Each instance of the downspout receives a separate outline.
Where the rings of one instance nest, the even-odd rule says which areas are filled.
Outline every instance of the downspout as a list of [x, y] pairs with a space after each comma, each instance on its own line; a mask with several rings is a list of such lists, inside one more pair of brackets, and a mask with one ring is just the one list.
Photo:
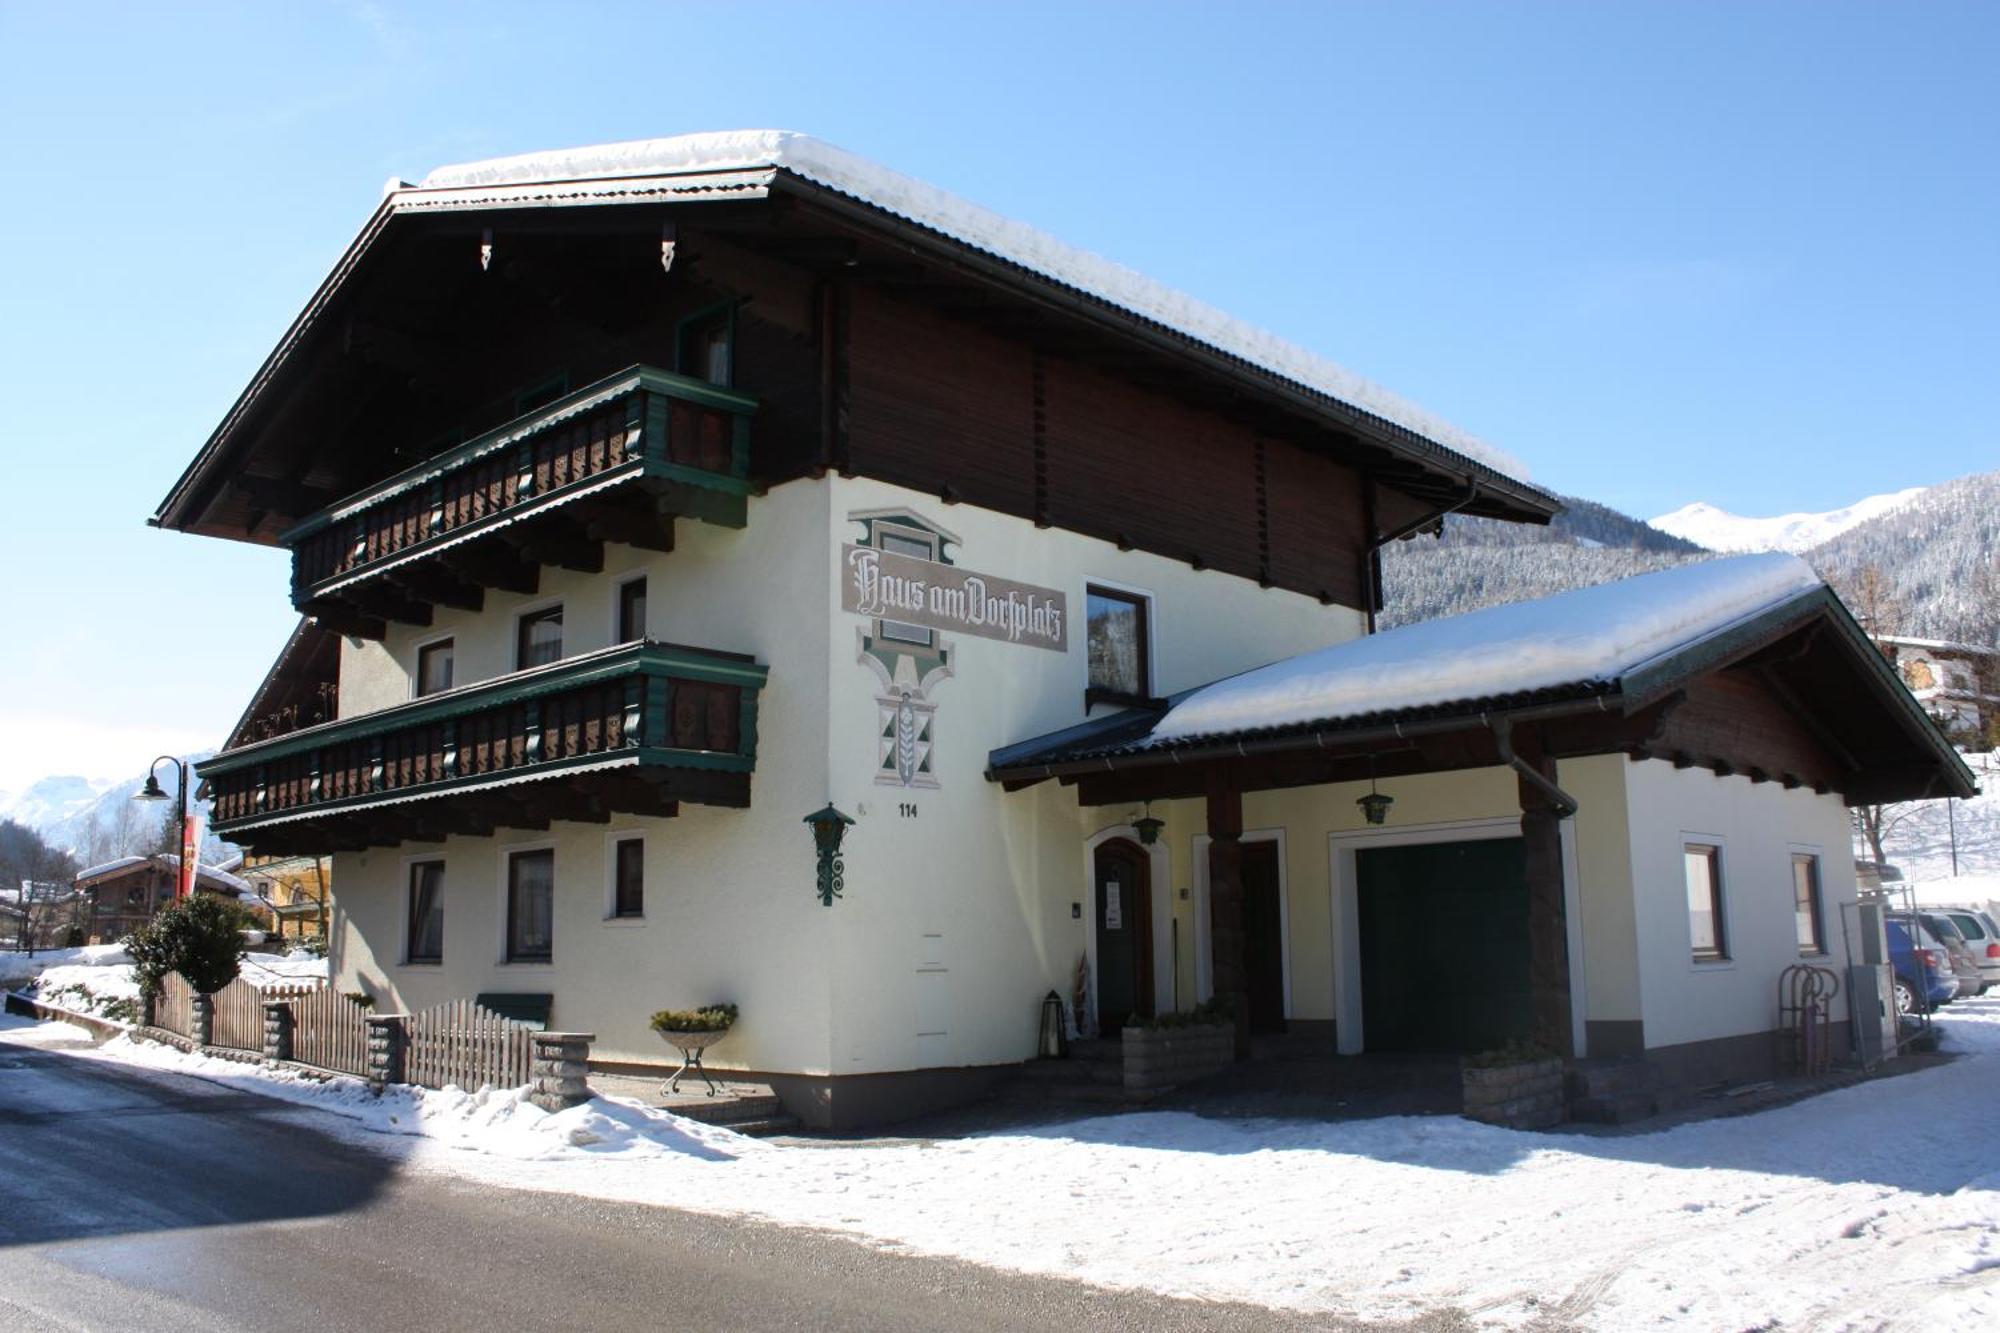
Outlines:
[[1571, 796], [1516, 753], [1511, 742], [1513, 719], [1509, 714], [1489, 719], [1489, 726], [1494, 736], [1499, 757], [1526, 782], [1547, 797], [1555, 808], [1558, 820], [1575, 816], [1580, 804]]
[[[1367, 619], [1367, 634], [1376, 633], [1376, 618], [1384, 600], [1384, 593], [1379, 551], [1390, 542], [1400, 540], [1443, 520], [1447, 515], [1460, 511], [1475, 502], [1482, 492], [1478, 479], [1467, 476], [1464, 493], [1450, 504], [1405, 523], [1390, 532], [1373, 537], [1366, 548], [1369, 580]], [[1370, 500], [1371, 528], [1373, 504]]]

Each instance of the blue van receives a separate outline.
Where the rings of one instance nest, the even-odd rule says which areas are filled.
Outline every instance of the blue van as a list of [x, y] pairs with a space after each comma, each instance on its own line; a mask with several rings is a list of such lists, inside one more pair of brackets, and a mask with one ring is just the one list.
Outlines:
[[1906, 921], [1892, 917], [1884, 921], [1890, 960], [1894, 969], [1896, 998], [1899, 1012], [1905, 1014], [1926, 1012], [1951, 1000], [1958, 993], [1958, 983], [1942, 946], [1927, 940], [1922, 944], [1914, 943]]

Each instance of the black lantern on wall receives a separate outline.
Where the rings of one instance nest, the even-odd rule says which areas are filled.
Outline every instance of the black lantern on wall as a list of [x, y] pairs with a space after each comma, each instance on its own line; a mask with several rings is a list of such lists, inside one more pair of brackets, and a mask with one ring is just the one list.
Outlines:
[[1371, 756], [1370, 793], [1357, 799], [1356, 803], [1361, 809], [1368, 825], [1381, 825], [1385, 823], [1386, 816], [1394, 798], [1380, 793], [1376, 788], [1373, 757]]
[[1157, 843], [1160, 834], [1164, 826], [1164, 821], [1150, 814], [1150, 800], [1145, 806], [1145, 814], [1131, 823], [1142, 845], [1151, 846]]
[[845, 830], [856, 821], [830, 804], [805, 817], [804, 821], [812, 828], [817, 854], [817, 888], [822, 905], [830, 907], [834, 899], [843, 895], [844, 883], [844, 865], [840, 853]]

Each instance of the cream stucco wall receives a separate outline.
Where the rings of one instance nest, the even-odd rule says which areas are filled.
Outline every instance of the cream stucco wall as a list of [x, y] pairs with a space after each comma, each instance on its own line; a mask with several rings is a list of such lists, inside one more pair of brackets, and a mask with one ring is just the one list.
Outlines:
[[[555, 1023], [598, 1034], [597, 1055], [612, 1060], [661, 1060], [671, 1054], [646, 1026], [654, 1010], [717, 1001], [739, 1002], [744, 1017], [716, 1064], [825, 1073], [829, 1051], [830, 951], [808, 916], [812, 840], [799, 818], [825, 801], [826, 647], [830, 620], [824, 556], [830, 537], [825, 489], [803, 484], [751, 500], [751, 523], [741, 532], [683, 520], [670, 555], [608, 546], [605, 572], [591, 576], [546, 568], [535, 597], [490, 592], [482, 613], [441, 610], [432, 628], [395, 627], [382, 645], [344, 641], [342, 703], [345, 714], [406, 699], [417, 646], [439, 634], [454, 634], [458, 685], [501, 674], [510, 666], [514, 616], [522, 609], [563, 601], [566, 653], [589, 652], [613, 640], [617, 582], [640, 572], [648, 577], [648, 633], [656, 639], [752, 654], [771, 670], [758, 715], [758, 759], [748, 811], [684, 805], [676, 819], [617, 818], [609, 825], [557, 822], [546, 833], [504, 831], [493, 839], [453, 838], [439, 847], [404, 846], [336, 856], [338, 895], [332, 952], [339, 986], [375, 993], [386, 1008], [416, 1007], [487, 991], [555, 992]], [[557, 881], [553, 967], [506, 964], [503, 956], [505, 849], [553, 846]], [[444, 962], [440, 965], [402, 963], [408, 861], [435, 852], [446, 859]], [[608, 921], [608, 837], [635, 830], [647, 836], [644, 921]]]
[[[936, 789], [904, 788], [876, 783], [879, 676], [859, 659], [864, 617], [836, 611], [831, 647], [830, 797], [858, 820], [847, 839], [847, 895], [818, 925], [833, 947], [833, 1060], [836, 1073], [974, 1064], [1020, 1059], [1032, 1052], [1038, 1003], [1050, 988], [1069, 996], [1077, 960], [1091, 950], [1091, 834], [1126, 823], [1138, 808], [1079, 809], [1071, 790], [1050, 782], [1010, 795], [984, 777], [990, 750], [1083, 721], [1087, 666], [1083, 616], [1087, 583], [1109, 583], [1150, 595], [1155, 693], [1165, 694], [1361, 633], [1358, 612], [1142, 552], [864, 480], [831, 482], [835, 533], [828, 555], [862, 535], [850, 513], [904, 507], [961, 538], [949, 555], [964, 568], [1063, 591], [1072, 617], [1066, 653], [945, 631], [954, 652], [952, 673], [927, 692], [936, 707]], [[1189, 840], [1199, 828], [1199, 802], [1156, 803], [1154, 813], [1170, 821], [1153, 889], [1159, 936], [1157, 998], [1170, 1006], [1177, 972], [1183, 1005], [1192, 1003], [1193, 925]], [[1179, 922], [1180, 964], [1167, 951], [1169, 910]], [[828, 597], [837, 606], [839, 563], [830, 557]]]
[[[535, 596], [489, 592], [481, 613], [440, 610], [432, 627], [393, 627], [384, 643], [344, 641], [341, 702], [344, 717], [407, 700], [419, 647], [452, 635], [457, 685], [508, 672], [518, 613], [561, 601], [567, 655], [612, 643], [618, 582], [646, 574], [650, 637], [753, 654], [771, 670], [759, 707], [758, 759], [748, 811], [685, 806], [676, 820], [625, 820], [341, 855], [334, 952], [339, 983], [402, 1009], [486, 991], [554, 991], [556, 1024], [596, 1032], [598, 1058], [657, 1061], [668, 1054], [644, 1024], [653, 1009], [724, 999], [743, 1006], [738, 1030], [712, 1054], [716, 1066], [805, 1073], [866, 1073], [1019, 1060], [1031, 1051], [1038, 1000], [1052, 986], [1065, 992], [1088, 933], [1069, 905], [1089, 898], [1088, 832], [1123, 818], [1078, 809], [1072, 793], [1051, 783], [1011, 796], [983, 777], [990, 749], [1083, 720], [1087, 668], [1082, 621], [1086, 582], [1105, 581], [1150, 594], [1155, 690], [1165, 693], [1361, 632], [1357, 612], [1009, 517], [858, 479], [793, 482], [753, 501], [742, 532], [683, 521], [670, 555], [609, 546], [605, 572], [591, 576], [546, 568]], [[1065, 592], [1073, 621], [1065, 653], [949, 632], [954, 672], [934, 685], [937, 788], [905, 789], [876, 783], [879, 677], [858, 658], [864, 617], [840, 612], [840, 545], [863, 535], [851, 512], [905, 507], [960, 538], [950, 557], [963, 567]], [[556, 850], [557, 914], [553, 966], [503, 963], [505, 852], [545, 846]], [[441, 965], [402, 963], [409, 862], [438, 853], [446, 860], [445, 958]], [[858, 820], [846, 840], [846, 897], [828, 909], [814, 895], [812, 844], [801, 818], [830, 800]], [[645, 922], [607, 922], [609, 838], [630, 829], [647, 835]], [[1192, 906], [1169, 891], [1190, 885], [1184, 853], [1155, 891], [1181, 918], [1185, 969], [1192, 970]]]
[[[1846, 1019], [1844, 982], [1856, 895], [1848, 816], [1838, 797], [1694, 769], [1678, 770], [1664, 760], [1627, 765], [1638, 964], [1648, 1049], [1770, 1031], [1778, 1025], [1778, 987], [1782, 969], [1804, 960], [1831, 968], [1843, 978], [1843, 995], [1834, 1003], [1834, 1021]], [[1693, 962], [1682, 851], [1689, 840], [1721, 845], [1727, 962]], [[1818, 854], [1828, 957], [1801, 960], [1796, 945], [1791, 856], [1794, 851]]]

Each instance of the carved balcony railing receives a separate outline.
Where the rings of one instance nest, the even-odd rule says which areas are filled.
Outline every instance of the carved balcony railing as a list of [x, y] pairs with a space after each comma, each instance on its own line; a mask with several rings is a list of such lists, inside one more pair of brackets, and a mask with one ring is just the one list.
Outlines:
[[434, 604], [478, 610], [488, 586], [532, 593], [544, 564], [599, 571], [605, 540], [670, 551], [676, 516], [739, 527], [746, 521], [749, 422], [758, 404], [747, 395], [651, 367], [634, 367], [438, 455], [296, 524], [280, 537], [294, 552], [293, 605], [336, 630], [380, 638], [385, 620], [428, 625]]
[[322, 852], [465, 834], [485, 836], [498, 827], [545, 828], [551, 818], [602, 821], [612, 813], [672, 815], [681, 801], [747, 807], [755, 753], [757, 699], [767, 668], [738, 655], [646, 641], [628, 644], [223, 751], [198, 768], [212, 799], [214, 832], [263, 853]]

